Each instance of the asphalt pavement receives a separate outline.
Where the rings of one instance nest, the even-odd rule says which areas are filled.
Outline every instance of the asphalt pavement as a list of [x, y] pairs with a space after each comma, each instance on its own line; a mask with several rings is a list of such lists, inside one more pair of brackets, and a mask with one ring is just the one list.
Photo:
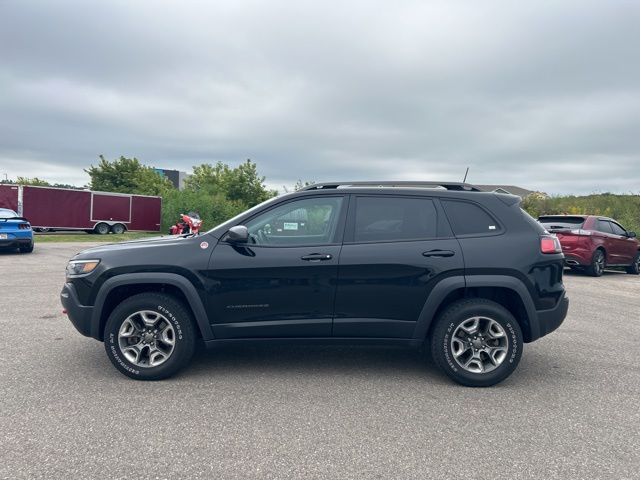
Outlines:
[[438, 371], [419, 351], [383, 347], [255, 346], [199, 352], [190, 367], [172, 379], [154, 383], [131, 380], [116, 371], [106, 357], [102, 343], [81, 336], [62, 313], [59, 298], [67, 258], [84, 247], [80, 243], [37, 244], [34, 254], [0, 253], [0, 478], [325, 478], [330, 479], [394, 478], [555, 479], [636, 478], [640, 477], [640, 277], [611, 271], [598, 279], [567, 272], [565, 282], [571, 302], [569, 316], [557, 332], [525, 347], [522, 361], [514, 374], [499, 386], [476, 390], [456, 385]]

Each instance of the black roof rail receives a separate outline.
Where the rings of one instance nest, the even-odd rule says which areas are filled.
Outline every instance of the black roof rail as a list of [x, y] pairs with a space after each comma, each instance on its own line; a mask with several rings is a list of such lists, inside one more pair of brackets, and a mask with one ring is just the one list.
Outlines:
[[448, 190], [481, 192], [479, 188], [471, 184], [458, 182], [417, 181], [357, 181], [353, 182], [328, 182], [312, 184], [301, 189], [302, 191], [328, 189], [336, 189], [342, 187], [396, 187], [413, 188], [411, 187], [443, 188]]

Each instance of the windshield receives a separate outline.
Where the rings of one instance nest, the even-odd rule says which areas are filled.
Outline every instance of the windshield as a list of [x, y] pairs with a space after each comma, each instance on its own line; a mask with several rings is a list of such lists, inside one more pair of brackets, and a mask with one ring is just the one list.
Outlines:
[[0, 207], [0, 218], [13, 218], [18, 217], [17, 213], [12, 210], [8, 209], [1, 209]]
[[585, 221], [585, 218], [576, 216], [542, 216], [537, 220], [549, 230], [572, 229], [577, 229], [581, 228]]

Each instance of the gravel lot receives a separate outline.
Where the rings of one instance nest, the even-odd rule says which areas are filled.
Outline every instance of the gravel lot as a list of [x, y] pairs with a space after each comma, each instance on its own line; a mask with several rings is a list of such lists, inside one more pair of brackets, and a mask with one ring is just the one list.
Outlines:
[[119, 374], [109, 363], [101, 343], [81, 336], [61, 312], [58, 296], [67, 259], [87, 244], [40, 244], [31, 256], [0, 252], [0, 478], [438, 478], [637, 478], [640, 467], [640, 320], [640, 278], [614, 271], [599, 279], [568, 273], [565, 281], [571, 301], [569, 317], [557, 332], [526, 347], [519, 367], [510, 379], [491, 389], [473, 389], [457, 386], [435, 370], [418, 352], [394, 348], [354, 347], [256, 347], [200, 352], [191, 367], [171, 380], [153, 383], [136, 382]]

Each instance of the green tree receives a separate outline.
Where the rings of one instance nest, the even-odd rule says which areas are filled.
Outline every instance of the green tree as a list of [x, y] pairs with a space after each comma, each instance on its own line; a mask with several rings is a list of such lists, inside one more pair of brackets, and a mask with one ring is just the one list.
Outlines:
[[203, 190], [186, 189], [181, 191], [175, 189], [167, 191], [163, 197], [162, 220], [162, 230], [166, 232], [170, 226], [179, 220], [181, 214], [193, 211], [197, 212], [203, 221], [203, 229], [207, 230], [244, 211], [246, 207], [243, 203], [227, 199], [224, 195], [216, 194], [211, 194]]
[[276, 191], [267, 189], [264, 183], [265, 177], [258, 174], [256, 164], [249, 159], [233, 169], [227, 164], [218, 161], [215, 165], [209, 164], [202, 164], [193, 168], [193, 174], [185, 181], [186, 189], [205, 191], [212, 195], [221, 195], [232, 201], [240, 202], [248, 208], [276, 195]]
[[30, 178], [26, 177], [17, 177], [17, 179], [16, 183], [20, 185], [43, 186], [51, 186], [51, 185], [48, 181], [41, 179], [37, 177]]
[[568, 214], [581, 215], [581, 214], [600, 215], [611, 217], [617, 220], [629, 230], [640, 231], [640, 195], [620, 195], [606, 193], [602, 194], [594, 194], [583, 196], [561, 196], [545, 197], [532, 195], [523, 200], [522, 207], [535, 218], [541, 215]]
[[92, 190], [123, 193], [129, 193], [147, 195], [162, 195], [173, 187], [172, 183], [166, 178], [158, 174], [154, 168], [141, 164], [137, 158], [127, 158], [123, 156], [116, 160], [110, 161], [100, 154], [100, 163], [85, 170], [89, 175], [91, 179], [89, 186]]

